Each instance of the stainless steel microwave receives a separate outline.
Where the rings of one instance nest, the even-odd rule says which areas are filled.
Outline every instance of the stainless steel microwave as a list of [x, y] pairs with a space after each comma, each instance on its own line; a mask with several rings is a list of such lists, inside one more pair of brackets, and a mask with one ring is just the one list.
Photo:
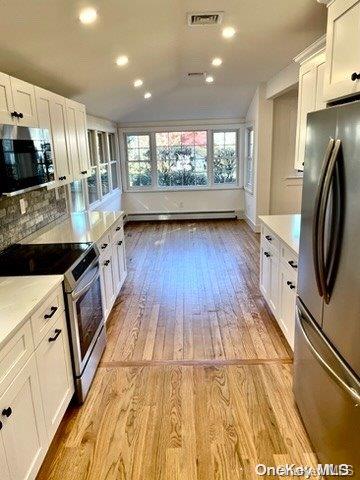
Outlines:
[[52, 157], [50, 134], [47, 129], [33, 128], [11, 125], [0, 125], [0, 194], [7, 195], [13, 195], [44, 186], [49, 184], [54, 181], [54, 167]]

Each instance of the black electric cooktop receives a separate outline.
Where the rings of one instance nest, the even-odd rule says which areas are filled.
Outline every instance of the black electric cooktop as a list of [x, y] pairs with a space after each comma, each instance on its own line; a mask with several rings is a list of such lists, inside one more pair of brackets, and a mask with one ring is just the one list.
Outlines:
[[43, 275], [64, 274], [92, 244], [90, 243], [61, 243], [59, 244], [15, 244], [9, 247], [0, 253], [0, 276], [15, 276], [38, 275]]

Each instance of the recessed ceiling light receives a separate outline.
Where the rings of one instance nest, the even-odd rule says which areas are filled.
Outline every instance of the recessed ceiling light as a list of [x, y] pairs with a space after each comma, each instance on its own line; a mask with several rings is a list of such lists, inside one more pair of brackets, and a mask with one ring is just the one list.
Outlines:
[[150, 92], [146, 92], [144, 95], [145, 100], [146, 99], [150, 99], [152, 95]]
[[218, 57], [215, 57], [212, 61], [212, 65], [217, 67], [222, 65], [222, 59]]
[[235, 34], [236, 32], [234, 28], [229, 26], [223, 29], [222, 34], [224, 38], [232, 38]]
[[88, 7], [81, 10], [79, 16], [79, 20], [84, 24], [89, 24], [93, 23], [96, 19], [97, 17], [97, 13], [96, 9], [92, 7]]
[[143, 80], [141, 79], [136, 79], [133, 84], [135, 88], [138, 88], [142, 86], [143, 84]]
[[207, 83], [213, 83], [214, 81], [214, 77], [210, 75], [207, 75], [205, 79]]
[[123, 55], [119, 56], [116, 60], [116, 64], [119, 66], [124, 66], [128, 64], [129, 60], [127, 56], [126, 55]]

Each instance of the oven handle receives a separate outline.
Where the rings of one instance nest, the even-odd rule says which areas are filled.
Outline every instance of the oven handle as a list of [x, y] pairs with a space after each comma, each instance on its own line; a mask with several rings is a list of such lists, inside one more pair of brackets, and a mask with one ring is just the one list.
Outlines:
[[76, 301], [79, 297], [83, 295], [99, 277], [100, 275], [100, 270], [101, 269], [97, 268], [95, 273], [89, 282], [79, 291], [77, 291], [75, 290], [71, 295], [72, 300]]

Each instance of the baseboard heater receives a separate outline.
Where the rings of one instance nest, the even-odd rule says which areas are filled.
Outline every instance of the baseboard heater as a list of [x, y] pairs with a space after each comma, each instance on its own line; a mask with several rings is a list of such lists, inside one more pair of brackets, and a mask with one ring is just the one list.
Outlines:
[[215, 219], [230, 219], [243, 218], [243, 212], [232, 210], [227, 210], [225, 211], [218, 211], [196, 212], [175, 212], [143, 213], [127, 214], [126, 219], [127, 222], [132, 221], [150, 221], [183, 220], [193, 220], [200, 219], [198, 220]]

